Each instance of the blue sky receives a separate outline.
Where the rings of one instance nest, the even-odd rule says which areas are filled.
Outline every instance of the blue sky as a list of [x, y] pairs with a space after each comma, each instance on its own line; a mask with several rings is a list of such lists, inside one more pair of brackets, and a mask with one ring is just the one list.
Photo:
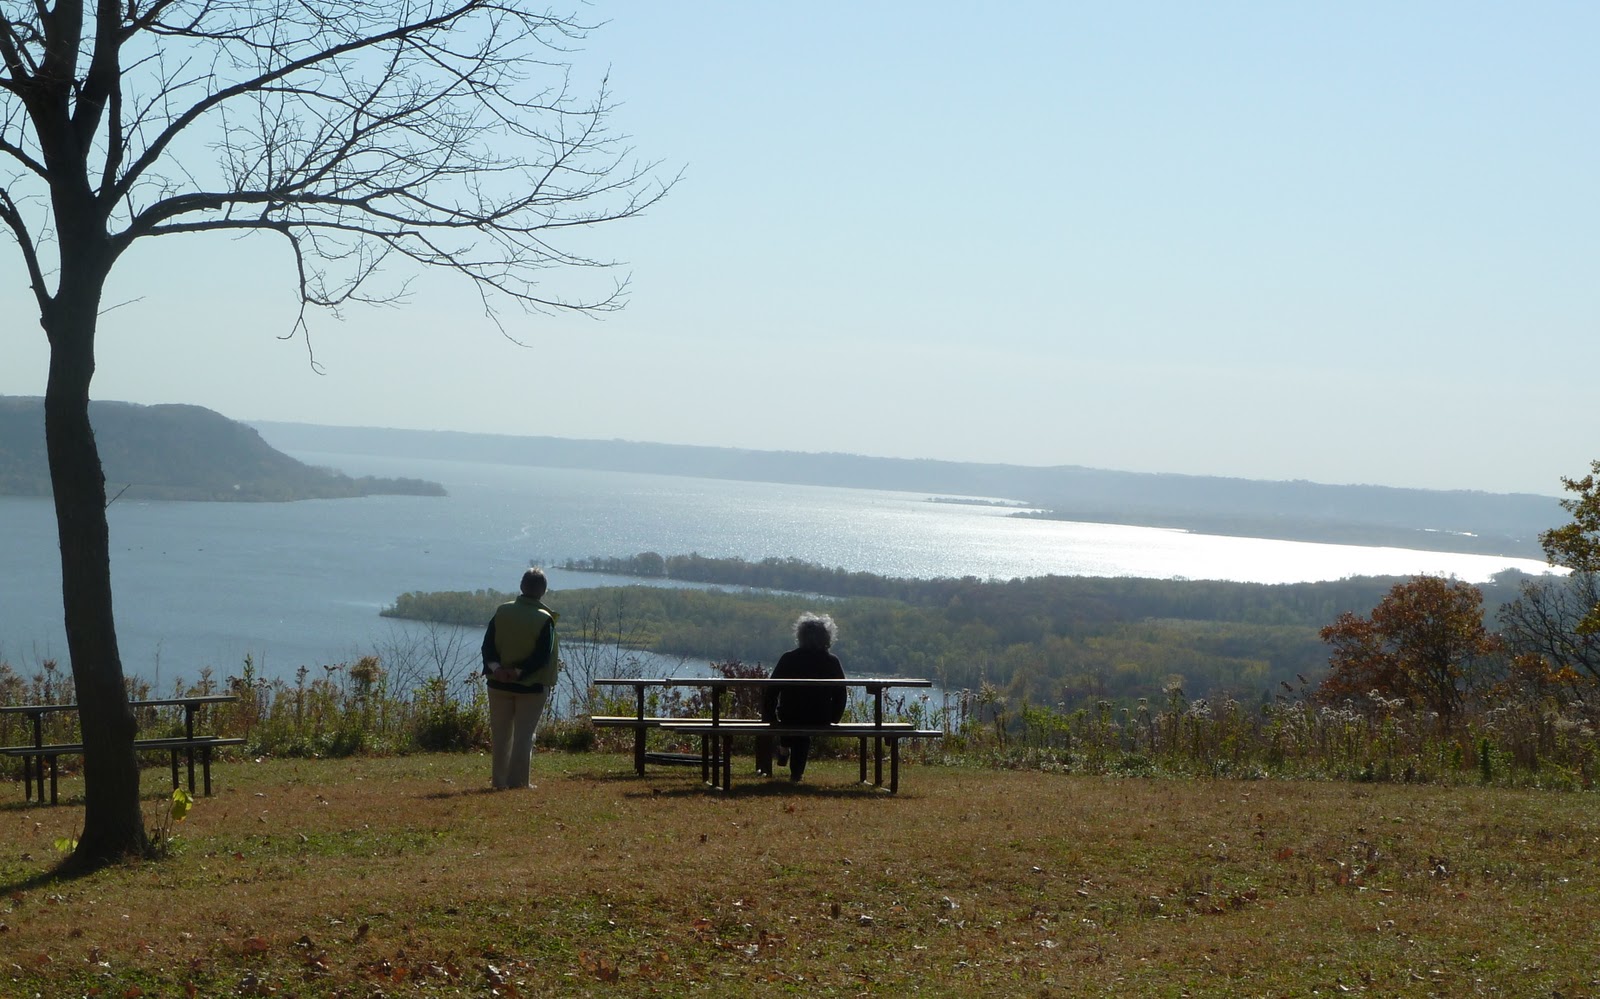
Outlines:
[[[192, 240], [145, 246], [114, 276], [95, 386], [97, 398], [203, 404], [235, 418], [616, 438], [777, 449], [1554, 494], [1600, 454], [1589, 390], [1600, 356], [1599, 7], [1586, 3], [1085, 3], [671, 4], [599, 1], [589, 11], [608, 22], [575, 54], [579, 80], [592, 84], [609, 65], [621, 129], [684, 181], [649, 215], [595, 235], [594, 251], [626, 260], [634, 281], [629, 309], [602, 321], [534, 318], [516, 324], [519, 349], [479, 318], [471, 289], [424, 278], [411, 305], [314, 318], [315, 374], [300, 340], [280, 341], [293, 319], [289, 261], [272, 243]], [[0, 305], [10, 314], [0, 394], [41, 394], [46, 353], [13, 251], [0, 244]]]

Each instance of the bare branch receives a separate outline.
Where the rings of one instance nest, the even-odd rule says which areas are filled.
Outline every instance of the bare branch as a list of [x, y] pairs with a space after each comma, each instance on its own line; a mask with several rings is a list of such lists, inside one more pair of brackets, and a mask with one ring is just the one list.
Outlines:
[[46, 280], [38, 257], [36, 244], [24, 217], [7, 189], [0, 188], [0, 220], [9, 228], [19, 247], [29, 279], [30, 287], [42, 312], [49, 305], [49, 293], [46, 287]]
[[23, 149], [0, 137], [0, 152], [10, 156], [19, 162], [30, 172], [43, 179], [48, 179], [48, 172], [44, 164], [31, 156]]
[[[487, 0], [166, 0], [96, 0], [91, 60], [75, 92], [70, 125], [80, 147], [91, 140], [99, 156], [91, 181], [113, 260], [140, 238], [195, 232], [264, 230], [290, 237], [302, 307], [291, 332], [305, 332], [308, 306], [336, 309], [348, 303], [396, 303], [405, 292], [377, 287], [395, 263], [441, 269], [474, 283], [486, 317], [504, 331], [495, 301], [509, 299], [528, 311], [607, 312], [622, 306], [627, 280], [577, 295], [552, 293], [541, 286], [552, 269], [614, 268], [617, 262], [573, 249], [562, 234], [640, 215], [667, 193], [678, 178], [658, 179], [656, 162], [636, 162], [625, 138], [607, 130], [614, 107], [607, 80], [585, 101], [575, 97], [569, 69], [552, 58], [589, 28], [572, 19]], [[0, 146], [42, 177], [50, 164], [0, 130]]]

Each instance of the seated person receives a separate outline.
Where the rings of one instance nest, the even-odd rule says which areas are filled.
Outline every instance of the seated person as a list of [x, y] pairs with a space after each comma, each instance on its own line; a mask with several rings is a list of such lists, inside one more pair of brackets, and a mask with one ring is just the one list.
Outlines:
[[[773, 679], [819, 678], [844, 679], [845, 675], [839, 659], [829, 651], [836, 634], [836, 625], [830, 616], [805, 613], [797, 621], [795, 627], [796, 648], [783, 654], [770, 674]], [[843, 715], [847, 699], [845, 687], [794, 687], [772, 686], [765, 689], [761, 719], [768, 723], [808, 726], [837, 723]], [[789, 765], [791, 781], [800, 782], [806, 766], [811, 740], [805, 736], [780, 736], [776, 761], [778, 765]]]

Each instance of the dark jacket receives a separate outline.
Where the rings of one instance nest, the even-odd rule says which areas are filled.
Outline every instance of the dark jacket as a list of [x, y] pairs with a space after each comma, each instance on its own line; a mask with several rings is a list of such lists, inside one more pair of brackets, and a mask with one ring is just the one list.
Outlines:
[[[774, 686], [765, 688], [762, 715], [764, 721], [785, 724], [831, 724], [840, 721], [846, 705], [847, 693], [845, 687], [819, 688]], [[812, 678], [845, 679], [845, 674], [839, 659], [825, 649], [797, 648], [782, 654], [770, 675], [775, 679]]]

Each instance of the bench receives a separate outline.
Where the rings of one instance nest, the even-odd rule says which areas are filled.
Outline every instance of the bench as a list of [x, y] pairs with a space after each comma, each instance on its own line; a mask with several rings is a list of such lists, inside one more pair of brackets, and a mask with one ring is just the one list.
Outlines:
[[[867, 784], [868, 739], [872, 740], [876, 748], [872, 786], [884, 788], [882, 744], [887, 742], [889, 749], [890, 773], [887, 791], [897, 794], [901, 739], [943, 738], [943, 730], [917, 729], [909, 723], [836, 723], [828, 725], [802, 726], [754, 721], [722, 721], [718, 723], [679, 720], [662, 726], [665, 730], [700, 736], [702, 744], [702, 775], [710, 786], [720, 790], [731, 790], [732, 772], [732, 740], [734, 735], [753, 734], [771, 739], [789, 736], [853, 738], [859, 741], [860, 781]], [[758, 751], [758, 772], [771, 776], [770, 761], [763, 767], [761, 759], [770, 753]]]
[[[196, 758], [200, 762], [205, 796], [212, 795], [211, 761], [214, 749], [245, 744], [244, 738], [226, 738], [194, 732], [195, 714], [205, 705], [231, 702], [237, 699], [230, 695], [202, 695], [198, 696], [129, 702], [132, 709], [152, 709], [162, 707], [183, 707], [185, 715], [185, 735], [178, 737], [152, 737], [135, 739], [133, 746], [136, 753], [164, 752], [169, 755], [173, 788], [180, 788], [180, 757], [186, 762], [188, 791], [196, 792]], [[32, 717], [33, 744], [0, 747], [0, 756], [21, 758], [24, 766], [25, 797], [30, 801], [37, 799], [42, 805], [45, 795], [45, 773], [48, 768], [50, 804], [58, 804], [58, 761], [61, 756], [82, 755], [85, 748], [81, 742], [48, 744], [43, 743], [42, 717], [45, 713], [77, 710], [77, 704], [0, 706], [0, 712], [25, 713]]]
[[[686, 721], [704, 721], [709, 723], [710, 719], [688, 719], [681, 717], [639, 716], [591, 716], [590, 721], [596, 728], [630, 728], [634, 730], [634, 753], [635, 773], [642, 776], [646, 762], [669, 765], [696, 765], [705, 763], [701, 755], [667, 752], [657, 752], [646, 750], [646, 739], [648, 730]], [[723, 725], [737, 725], [743, 723], [732, 720], [722, 720]]]
[[646, 762], [673, 765], [692, 765], [702, 763], [700, 756], [678, 753], [652, 752], [647, 750], [647, 734], [650, 729], [661, 727], [665, 723], [686, 719], [645, 715], [646, 688], [670, 685], [668, 678], [601, 678], [593, 681], [596, 686], [630, 686], [635, 689], [635, 715], [609, 715], [591, 716], [590, 721], [597, 728], [631, 728], [634, 732], [633, 752], [635, 773], [640, 776], [644, 775]]
[[[873, 785], [883, 787], [883, 747], [888, 741], [891, 761], [890, 791], [898, 790], [898, 755], [900, 738], [941, 738], [943, 731], [918, 729], [908, 722], [885, 722], [883, 715], [884, 691], [892, 687], [929, 687], [930, 680], [909, 678], [793, 679], [706, 677], [671, 677], [663, 678], [604, 678], [593, 681], [597, 685], [634, 687], [636, 714], [595, 716], [590, 721], [599, 728], [631, 728], [634, 732], [634, 766], [637, 775], [643, 775], [646, 762], [701, 765], [703, 779], [713, 788], [730, 788], [732, 735], [752, 734], [757, 736], [757, 773], [771, 775], [771, 740], [784, 734], [858, 738], [860, 745], [861, 781], [867, 783], [867, 741], [873, 741], [875, 763]], [[873, 722], [845, 722], [805, 729], [771, 724], [752, 719], [730, 719], [721, 717], [723, 692], [732, 687], [825, 686], [861, 687], [874, 695]], [[645, 690], [652, 686], [697, 686], [711, 689], [711, 718], [650, 716], [645, 714]], [[651, 728], [702, 737], [699, 757], [689, 754], [646, 752], [646, 735]]]

